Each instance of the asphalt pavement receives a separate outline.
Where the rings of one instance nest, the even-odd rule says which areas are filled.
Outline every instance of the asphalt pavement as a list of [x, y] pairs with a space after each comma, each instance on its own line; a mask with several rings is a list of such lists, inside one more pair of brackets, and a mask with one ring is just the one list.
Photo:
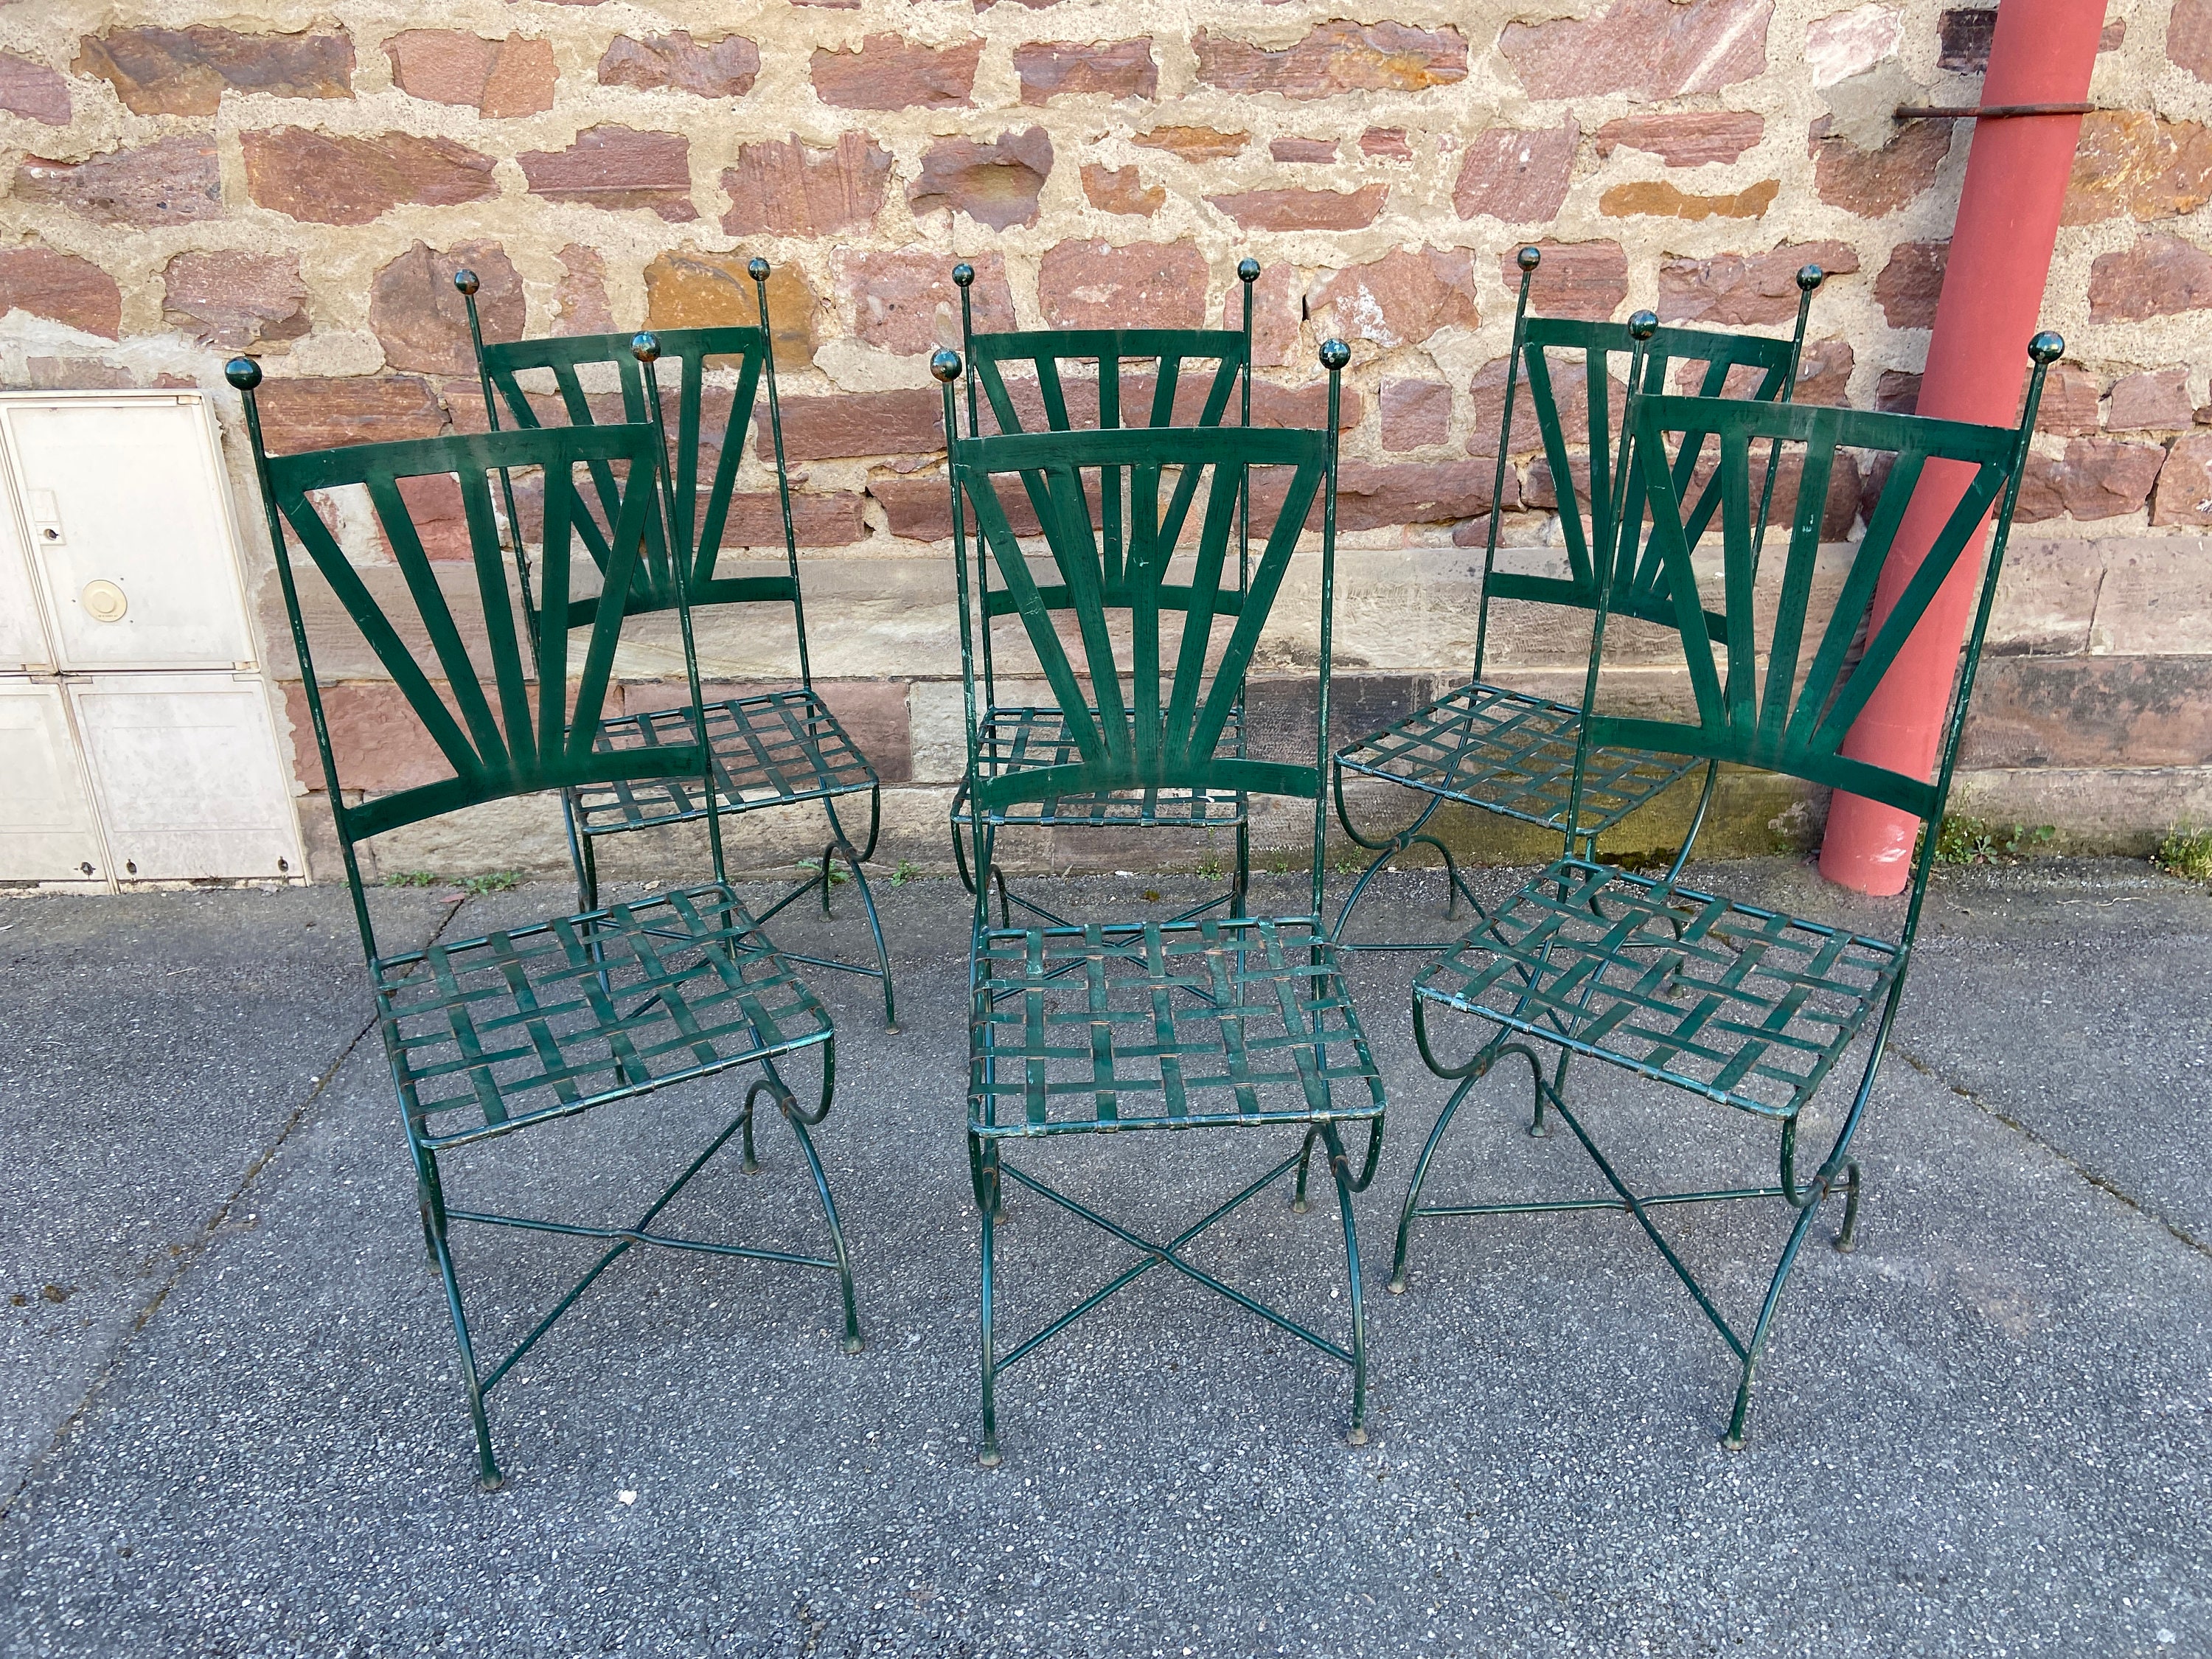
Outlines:
[[[0, 902], [0, 1237], [8, 1253], [0, 1441], [0, 1650], [11, 1655], [628, 1655], [2206, 1654], [2212, 1638], [2212, 895], [2134, 863], [2048, 861], [1941, 876], [1899, 1027], [1857, 1146], [1869, 1183], [1857, 1251], [1808, 1250], [1781, 1308], [1746, 1449], [1721, 1449], [1735, 1373], [1725, 1348], [1632, 1221], [1617, 1213], [1440, 1220], [1417, 1231], [1407, 1292], [1382, 1293], [1403, 1182], [1446, 1093], [1413, 1050], [1405, 957], [1361, 956], [1351, 980], [1391, 1092], [1382, 1172], [1358, 1205], [1372, 1370], [1368, 1443], [1347, 1445], [1346, 1372], [1202, 1288], [1151, 1273], [1006, 1376], [1000, 1468], [977, 1467], [977, 1234], [964, 1147], [966, 899], [948, 879], [881, 883], [905, 1029], [885, 1035], [865, 979], [813, 975], [840, 1025], [836, 1106], [817, 1139], [854, 1247], [866, 1352], [841, 1354], [828, 1277], [772, 1264], [635, 1252], [616, 1265], [491, 1398], [507, 1485], [479, 1492], [442, 1293], [424, 1264], [412, 1182], [343, 891], [331, 888]], [[727, 1112], [726, 1085], [674, 1091], [491, 1143], [453, 1163], [448, 1190], [616, 1219], [635, 1214]], [[1174, 1232], [1296, 1145], [1236, 1131], [1088, 1139], [1037, 1166], [1141, 1232]], [[1771, 1179], [1772, 1139], [1755, 1123], [1588, 1065], [1571, 1089], [1625, 1164], [1657, 1182]], [[1479, 1083], [1432, 1178], [1439, 1200], [1592, 1194], [1597, 1182], [1571, 1136], [1528, 1137], [1526, 1073]], [[1322, 1327], [1344, 1324], [1342, 1241], [1332, 1200], [1297, 1216], [1271, 1194], [1208, 1236], [1208, 1267]], [[1118, 1246], [1018, 1193], [1001, 1237], [1002, 1333], [1026, 1332], [1127, 1263]], [[811, 1251], [820, 1228], [795, 1144], [770, 1124], [756, 1176], [720, 1159], [680, 1201], [695, 1232]], [[580, 1242], [473, 1235], [461, 1262], [488, 1347], [526, 1326], [589, 1252]], [[1737, 1310], [1755, 1303], [1784, 1223], [1753, 1206], [1674, 1212], [1682, 1252]], [[430, 889], [374, 896], [391, 939], [456, 936], [562, 907], [553, 884], [475, 898]], [[1844, 900], [1800, 862], [1777, 860], [1693, 872], [1728, 892], [1863, 926], [1895, 921], [1894, 903]], [[1413, 874], [1380, 890], [1376, 930], [1436, 927], [1441, 881]], [[865, 937], [848, 889], [836, 921], [779, 921], [789, 948], [860, 955]], [[1142, 902], [1138, 879], [1062, 883], [1055, 901], [1103, 915]], [[1302, 880], [1270, 878], [1255, 905], [1294, 908]]]

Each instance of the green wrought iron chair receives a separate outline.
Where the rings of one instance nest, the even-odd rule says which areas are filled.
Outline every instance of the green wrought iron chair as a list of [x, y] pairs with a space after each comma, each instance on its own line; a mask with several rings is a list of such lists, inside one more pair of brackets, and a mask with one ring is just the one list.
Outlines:
[[[961, 293], [969, 437], [983, 435], [978, 388], [1000, 434], [1023, 431], [1023, 412], [1004, 373], [1009, 364], [1028, 368], [1047, 430], [1174, 427], [1180, 402], [1188, 426], [1218, 427], [1237, 394], [1239, 428], [1250, 428], [1253, 289], [1262, 268], [1248, 258], [1238, 264], [1243, 315], [1238, 330], [1103, 330], [975, 331], [973, 325], [973, 266], [961, 262], [951, 273]], [[1031, 830], [1171, 829], [1232, 836], [1236, 854], [1231, 890], [1175, 918], [1181, 921], [1225, 906], [1241, 915], [1249, 872], [1249, 800], [1239, 793], [1178, 787], [1049, 796], [1018, 804], [1000, 823]], [[976, 777], [1059, 769], [1079, 760], [1079, 748], [1057, 707], [1001, 702], [993, 623], [1018, 613], [1015, 596], [995, 574], [979, 540], [974, 573], [983, 699]], [[1123, 468], [1107, 465], [1097, 471], [1098, 525], [1103, 573], [1109, 588], [1119, 582], [1131, 531], [1125, 523]], [[955, 860], [964, 884], [972, 884], [966, 844], [975, 828], [972, 788], [963, 781], [950, 812]], [[1062, 366], [1095, 363], [1094, 406], [1079, 422]], [[1237, 525], [1239, 589], [1249, 579], [1249, 491], [1240, 486]], [[1011, 890], [996, 869], [1003, 923], [1015, 907], [1055, 924], [1066, 920]], [[1073, 617], [1076, 602], [1062, 587], [1048, 582], [1037, 590], [1045, 609]], [[1245, 753], [1244, 710], [1240, 687], [1225, 732], [1232, 753]], [[1139, 362], [1157, 365], [1150, 389], [1124, 381], [1125, 369]], [[1048, 507], [1042, 483], [1025, 484], [1027, 508], [1041, 523]], [[1189, 364], [1212, 364], [1211, 374], [1200, 378], [1185, 374]], [[1106, 602], [1119, 615], [1127, 602], [1117, 592]]]
[[[1851, 1248], [1863, 1196], [1862, 1170], [1850, 1152], [1899, 1006], [2046, 368], [2064, 349], [2056, 333], [2030, 342], [2033, 371], [2019, 425], [2009, 428], [1838, 409], [1643, 395], [1629, 410], [1637, 448], [1656, 458], [1670, 438], [1717, 438], [1723, 629], [1703, 626], [1692, 554], [1701, 538], [1671, 471], [1655, 463], [1641, 471], [1694, 707], [1681, 718], [1622, 717], [1601, 712], [1594, 653], [1570, 781], [1567, 852], [1416, 979], [1413, 1015], [1420, 1053], [1437, 1076], [1459, 1081], [1422, 1150], [1401, 1210], [1389, 1288], [1403, 1291], [1413, 1222], [1432, 1218], [1622, 1209], [1633, 1215], [1725, 1341], [1739, 1368], [1725, 1445], [1742, 1445], [1753, 1378], [1783, 1291], [1823, 1201], [1840, 1190], [1844, 1206], [1837, 1248]], [[1908, 905], [1895, 939], [1856, 933], [1603, 865], [1574, 850], [1593, 756], [1607, 745], [1694, 756], [1760, 768], [1884, 803], [1923, 820]], [[1691, 1191], [1638, 1191], [1600, 1149], [1589, 1127], [1544, 1076], [1544, 1049], [1589, 1057], [1777, 1126], [1778, 1183]], [[1533, 1133], [1553, 1109], [1589, 1154], [1611, 1194], [1540, 1202], [1423, 1205], [1431, 1162], [1472, 1085], [1509, 1054], [1528, 1060], [1534, 1091]], [[1856, 757], [1849, 736], [1853, 722], [1947, 580], [1971, 581], [1983, 524], [1996, 515], [1931, 777], [1910, 775]], [[1654, 1218], [1667, 1206], [1780, 1200], [1792, 1224], [1749, 1331], [1727, 1317]], [[1760, 586], [1753, 573], [1753, 451], [1764, 440], [1797, 449], [1804, 467], [1780, 582]], [[1823, 495], [1840, 450], [1868, 459], [1863, 476], [1881, 480], [1863, 538], [1820, 572]], [[1856, 1091], [1826, 1155], [1808, 1176], [1798, 1152], [1799, 1122], [1826, 1075], [1862, 1038], [1866, 1050]], [[1915, 572], [1884, 605], [1876, 586], [1917, 489], [1928, 494], [1914, 517], [1939, 529]], [[1441, 1060], [1431, 1026], [1448, 1012], [1473, 1015], [1497, 1029], [1465, 1063]], [[1619, 583], [1604, 584], [1595, 623], [1601, 637]]]
[[[1432, 848], [1445, 869], [1447, 918], [1462, 896], [1482, 915], [1445, 842], [1426, 826], [1449, 801], [1555, 831], [1562, 830], [1577, 758], [1577, 710], [1570, 704], [1485, 679], [1492, 601], [1506, 599], [1587, 614], [1595, 612], [1601, 572], [1617, 572], [1614, 612], [1670, 628], [1676, 617], [1664, 588], [1665, 572], [1644, 532], [1640, 455], [1631, 455], [1627, 431], [1612, 434], [1614, 362], [1640, 355], [1639, 387], [1659, 392], [1674, 378], [1693, 380], [1699, 397], [1720, 397], [1742, 380], [1737, 394], [1758, 402], [1791, 402], [1812, 296], [1825, 279], [1818, 265], [1802, 268], [1795, 329], [1788, 339], [1666, 326], [1639, 344], [1626, 325], [1528, 316], [1529, 291], [1541, 251], [1525, 246], [1516, 257], [1521, 275], [1505, 386], [1472, 671], [1468, 681], [1390, 726], [1344, 746], [1332, 759], [1332, 796], [1345, 835], [1372, 856], [1339, 909], [1332, 936], [1343, 949], [1437, 951], [1451, 941], [1351, 943], [1344, 936], [1352, 913], [1379, 873], [1415, 844]], [[1567, 574], [1550, 576], [1497, 568], [1498, 543], [1514, 408], [1524, 368], [1544, 456], [1555, 489]], [[1585, 856], [1594, 856], [1596, 839], [1694, 769], [1695, 759], [1643, 750], [1603, 749], [1591, 755], [1583, 774], [1579, 839]], [[1392, 834], [1375, 834], [1357, 824], [1346, 797], [1346, 774], [1395, 785], [1425, 797], [1413, 822]], [[1553, 379], [1555, 360], [1578, 366], [1588, 420], [1571, 434]], [[1719, 768], [1708, 761], [1701, 793], [1673, 866], [1686, 861], [1711, 802]], [[1667, 460], [1678, 493], [1692, 492], [1706, 459], [1700, 441]], [[1768, 453], [1752, 545], [1754, 561], [1763, 541], [1780, 454]], [[1704, 481], [1688, 520], [1700, 530], [1719, 505], [1717, 483]], [[1573, 481], [1578, 467], [1588, 468], [1588, 508], [1582, 507]]]
[[[845, 1237], [810, 1131], [828, 1115], [835, 1079], [832, 1020], [723, 878], [718, 813], [706, 799], [714, 879], [419, 951], [387, 952], [377, 940], [356, 848], [371, 838], [443, 814], [523, 794], [705, 779], [708, 759], [695, 738], [613, 750], [594, 741], [624, 617], [639, 592], [673, 581], [694, 710], [700, 697], [682, 576], [653, 533], [665, 435], [653, 424], [606, 425], [362, 445], [281, 456], [267, 454], [256, 400], [259, 367], [241, 357], [226, 369], [244, 398], [258, 484], [394, 1089], [403, 1109], [426, 1248], [442, 1281], [459, 1346], [483, 1486], [499, 1485], [485, 1399], [607, 1267], [637, 1243], [814, 1267], [836, 1275], [847, 1352], [861, 1347]], [[463, 1210], [449, 1205], [440, 1165], [447, 1153], [740, 1066], [756, 1071], [737, 1115], [629, 1226]], [[336, 759], [286, 534], [287, 524], [365, 645], [382, 664], [451, 775], [349, 805]], [[745, 1170], [756, 1169], [754, 1120], [766, 1097], [796, 1134], [823, 1209], [832, 1254], [819, 1256], [672, 1236], [655, 1220], [733, 1134], [741, 1135]], [[487, 1365], [471, 1339], [450, 1234], [455, 1222], [606, 1242], [589, 1269], [501, 1358]], [[491, 476], [534, 471], [544, 483], [540, 626], [520, 610], [494, 511]], [[400, 579], [381, 599], [351, 562], [318, 508], [319, 496], [364, 486]], [[431, 562], [403, 486], [438, 476], [457, 479], [466, 515], [469, 565]], [[608, 514], [599, 592], [580, 597], [575, 544], [595, 501]], [[803, 1106], [782, 1071], [799, 1059], [820, 1073], [815, 1103]], [[581, 651], [571, 649], [571, 628], [588, 625]], [[537, 634], [534, 667], [521, 635]]]
[[[1328, 342], [1329, 430], [1182, 428], [1024, 433], [955, 440], [950, 458], [956, 568], [963, 620], [969, 618], [965, 513], [969, 507], [1051, 686], [1074, 752], [1058, 766], [984, 770], [984, 702], [972, 650], [964, 651], [975, 884], [969, 1151], [981, 1227], [981, 1463], [998, 1464], [997, 1376], [1155, 1267], [1170, 1267], [1352, 1368], [1351, 1442], [1364, 1442], [1366, 1339], [1352, 1197], [1372, 1180], [1382, 1139], [1384, 1091], [1321, 922], [1324, 761], [1333, 630], [1334, 421], [1345, 347]], [[1300, 916], [991, 927], [988, 884], [998, 830], [1042, 799], [1169, 787], [1278, 795], [1313, 802], [1312, 909]], [[1170, 1241], [1147, 1239], [1012, 1161], [1064, 1136], [1205, 1127], [1297, 1131], [1298, 1146], [1255, 1180]], [[1196, 1266], [1185, 1252], [1206, 1231], [1294, 1170], [1298, 1209], [1315, 1143], [1325, 1149], [1340, 1200], [1350, 1297], [1348, 1342], [1336, 1341]], [[1321, 496], [1318, 720], [1310, 763], [1237, 755], [1224, 738], [1240, 682], [1317, 494]], [[997, 1221], [1009, 1182], [1054, 1203], [1139, 1253], [1140, 1259], [1002, 1354], [994, 1326]], [[1249, 468], [1286, 477], [1284, 505], [1241, 590], [1224, 571]], [[1009, 509], [1024, 495], [1040, 502], [1043, 534], [1079, 644], [1073, 654], [1012, 527]], [[1085, 475], [1117, 468], [1130, 482], [1123, 565], [1109, 580]], [[951, 421], [959, 357], [946, 350], [933, 360]], [[1344, 1125], [1366, 1126], [1364, 1158], [1356, 1174], [1342, 1140]], [[1119, 648], [1108, 611], [1118, 600], [1130, 621]]]
[[[818, 890], [824, 915], [831, 915], [834, 856], [848, 866], [873, 936], [875, 965], [791, 952], [788, 960], [879, 980], [887, 1030], [897, 1031], [893, 981], [879, 916], [864, 866], [876, 848], [881, 824], [880, 777], [813, 686], [765, 286], [770, 266], [757, 257], [747, 268], [755, 284], [759, 324], [659, 331], [661, 362], [677, 365], [675, 441], [669, 460], [667, 520], [685, 566], [691, 605], [788, 606], [794, 635], [800, 685], [707, 704], [704, 716], [718, 811], [726, 817], [818, 801], [831, 832], [814, 871], [759, 914], [763, 922]], [[520, 377], [533, 369], [551, 374], [560, 409], [571, 426], [599, 420], [579, 371], [587, 365], [611, 364], [619, 372], [622, 420], [646, 420], [645, 385], [626, 335], [607, 334], [499, 343], [483, 341], [476, 304], [477, 276], [465, 269], [453, 280], [465, 300], [489, 426], [501, 430], [502, 399], [516, 428], [538, 429], [547, 411], [526, 392]], [[703, 818], [709, 803], [684, 777], [565, 790], [562, 802], [581, 906], [598, 904], [597, 842], [605, 837]], [[785, 574], [717, 575], [743, 451], [764, 382], [786, 559]], [[621, 751], [687, 740], [689, 711], [670, 708], [602, 718], [596, 739], [604, 749]], [[711, 477], [702, 476], [703, 415], [708, 364], [734, 361], [738, 379]], [[604, 562], [610, 480], [595, 471], [592, 506], [575, 530], [594, 558]], [[659, 580], [633, 596], [631, 615], [669, 611], [677, 604], [673, 583]], [[868, 799], [868, 827], [857, 848], [841, 821], [836, 802], [862, 793]], [[501, 480], [528, 604], [529, 574], [513, 490]]]

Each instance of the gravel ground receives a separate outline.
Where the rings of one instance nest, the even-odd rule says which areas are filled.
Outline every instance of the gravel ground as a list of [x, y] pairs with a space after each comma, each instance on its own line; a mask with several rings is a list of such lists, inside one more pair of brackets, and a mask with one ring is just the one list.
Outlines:
[[[1783, 1307], [1744, 1452], [1718, 1447], [1734, 1381], [1725, 1350], [1630, 1220], [1613, 1213], [1433, 1222], [1417, 1233], [1408, 1293], [1381, 1294], [1402, 1183], [1446, 1093], [1412, 1051], [1406, 957], [1361, 957], [1353, 985], [1392, 1092], [1383, 1171], [1358, 1206], [1372, 1358], [1370, 1442], [1346, 1446], [1345, 1371], [1200, 1288], [1152, 1273], [1006, 1376], [1000, 1469], [975, 1464], [976, 1231], [963, 1150], [965, 900], [939, 879], [885, 890], [905, 1030], [882, 1033], [865, 980], [819, 976], [840, 1024], [838, 1106], [817, 1137], [854, 1250], [867, 1352], [840, 1354], [827, 1276], [763, 1264], [632, 1253], [492, 1397], [506, 1488], [478, 1493], [441, 1293], [424, 1267], [407, 1163], [342, 891], [235, 892], [0, 905], [8, 1381], [0, 1405], [0, 1648], [11, 1654], [1179, 1655], [1482, 1653], [2189, 1654], [2212, 1652], [2212, 1155], [2191, 1131], [2212, 1103], [2212, 897], [2135, 865], [2050, 862], [1942, 878], [1899, 1034], [1858, 1146], [1870, 1185], [1858, 1251], [1808, 1250]], [[615, 1218], [659, 1189], [730, 1102], [712, 1086], [628, 1103], [484, 1147], [447, 1176], [455, 1193]], [[1291, 1148], [1229, 1132], [1090, 1141], [1037, 1165], [1134, 1226], [1172, 1231]], [[1572, 1090], [1625, 1164], [1658, 1181], [1771, 1178], [1758, 1127], [1589, 1066]], [[1570, 1137], [1527, 1138], [1525, 1081], [1503, 1070], [1479, 1085], [1437, 1163], [1437, 1198], [1589, 1194], [1595, 1179]], [[1265, 1198], [1209, 1237], [1203, 1259], [1230, 1280], [1340, 1331], [1344, 1262], [1333, 1202], [1302, 1217]], [[1024, 1333], [1122, 1265], [1120, 1248], [1018, 1194], [1002, 1237], [1003, 1334]], [[820, 1234], [796, 1147], [772, 1126], [756, 1177], [719, 1161], [682, 1200], [682, 1226], [811, 1250]], [[499, 1236], [462, 1257], [488, 1346], [535, 1316], [582, 1247]], [[1782, 1231], [1775, 1215], [1735, 1206], [1677, 1216], [1682, 1252], [1741, 1310]], [[554, 886], [468, 900], [433, 891], [377, 896], [393, 938], [465, 932], [561, 906]], [[1896, 907], [1842, 901], [1802, 865], [1779, 860], [1698, 872], [1732, 893], [1875, 923]], [[1440, 882], [1412, 875], [1382, 888], [1374, 925], [1431, 927]], [[795, 949], [861, 950], [856, 904], [778, 929]], [[1103, 913], [1132, 901], [1132, 882], [1068, 883], [1065, 902]]]

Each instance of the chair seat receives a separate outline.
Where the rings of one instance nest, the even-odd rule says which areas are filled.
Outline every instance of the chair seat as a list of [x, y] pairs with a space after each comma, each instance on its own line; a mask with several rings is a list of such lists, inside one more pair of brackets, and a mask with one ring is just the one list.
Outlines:
[[1898, 946], [1571, 858], [1554, 862], [1415, 981], [1415, 998], [1467, 1012], [1753, 1113], [1792, 1119], [1853, 1038], [1881, 1008], [1903, 962]]
[[1135, 1128], [1372, 1119], [1384, 1111], [1382, 1086], [1332, 950], [1312, 918], [1223, 920], [985, 931], [975, 945], [969, 1127], [982, 1137], [1035, 1136]]
[[[877, 773], [817, 695], [802, 687], [705, 705], [706, 731], [721, 811], [738, 812], [862, 792], [878, 787]], [[589, 786], [575, 792], [576, 819], [582, 834], [599, 835], [702, 817], [707, 810], [704, 788], [691, 776]], [[674, 708], [605, 720], [599, 726], [595, 747], [599, 752], [617, 752], [690, 741], [688, 708]]]
[[[1229, 828], [1246, 822], [1249, 808], [1247, 796], [1240, 791], [1175, 788], [1121, 791], [1011, 804], [992, 813], [994, 822], [1032, 826]], [[1080, 763], [1081, 753], [1069, 733], [1064, 713], [1056, 707], [1000, 707], [990, 709], [981, 722], [976, 775], [987, 780]], [[1242, 710], [1234, 710], [1224, 729], [1220, 752], [1233, 752], [1240, 735]], [[964, 825], [973, 822], [969, 787], [963, 783], [952, 808], [953, 823]]]
[[380, 1022], [399, 1091], [420, 1141], [450, 1146], [499, 1133], [539, 1118], [563, 1115], [673, 1082], [825, 1042], [833, 1036], [830, 1017], [727, 888], [711, 884], [374, 963]]
[[[1391, 726], [1343, 749], [1335, 758], [1346, 770], [1391, 781], [1551, 829], [1564, 829], [1567, 819], [1581, 711], [1572, 706], [1477, 682], [1457, 688]], [[1700, 763], [1692, 758], [1629, 750], [1595, 748], [1587, 760], [1579, 823], [1592, 836], [1619, 821]]]

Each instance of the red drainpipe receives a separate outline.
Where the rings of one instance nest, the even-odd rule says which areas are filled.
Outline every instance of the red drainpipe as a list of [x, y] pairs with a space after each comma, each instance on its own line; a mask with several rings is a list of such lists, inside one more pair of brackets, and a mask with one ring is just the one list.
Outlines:
[[[2015, 421], [2027, 362], [2026, 343], [2035, 331], [2081, 119], [2077, 110], [1977, 121], [1917, 404], [1920, 415], [2003, 426]], [[1978, 572], [1978, 548], [1970, 546], [1844, 743], [1845, 755], [1923, 778], [1931, 777]], [[1979, 108], [2080, 104], [2086, 97], [2104, 19], [2106, 0], [2002, 0]], [[1896, 894], [1908, 884], [1918, 819], [1840, 791], [1833, 798], [1820, 861], [1826, 878], [1869, 894]], [[1901, 526], [1878, 586], [1871, 623], [1878, 628], [1962, 494], [1969, 470], [1954, 464], [1930, 463]]]

